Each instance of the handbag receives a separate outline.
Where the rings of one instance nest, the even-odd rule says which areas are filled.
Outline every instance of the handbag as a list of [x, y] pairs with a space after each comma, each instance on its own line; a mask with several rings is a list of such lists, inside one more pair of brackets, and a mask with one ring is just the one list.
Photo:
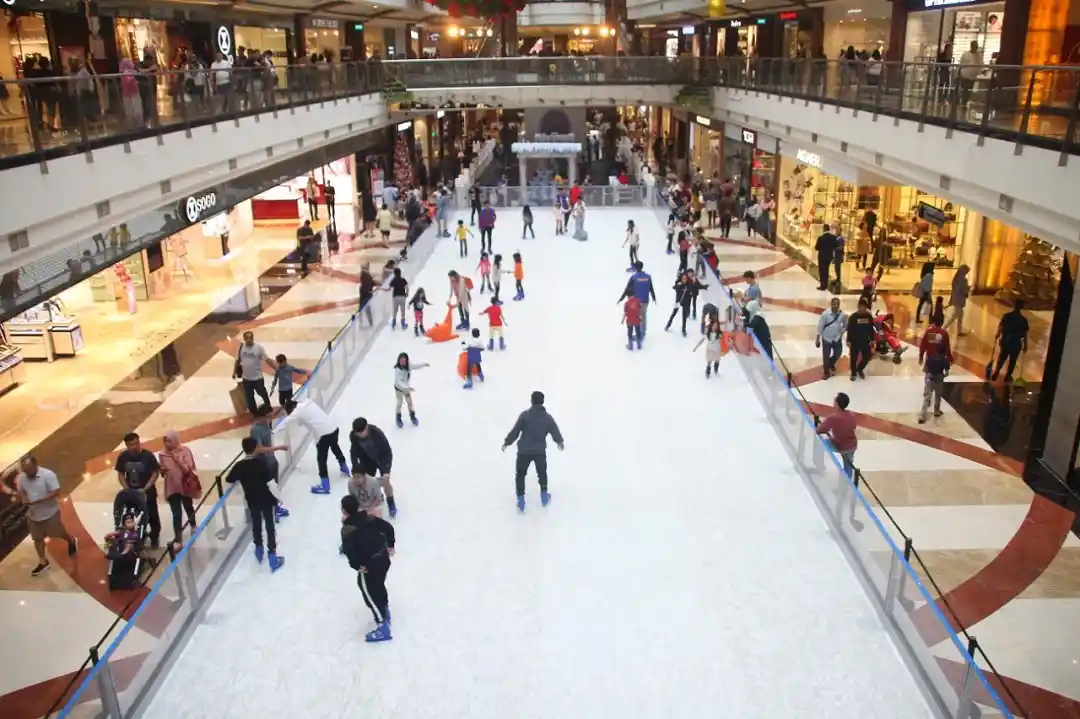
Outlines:
[[201, 496], [203, 491], [200, 479], [196, 472], [186, 472], [181, 481], [181, 490], [183, 495], [194, 498]]
[[242, 370], [240, 356], [243, 346], [243, 342], [239, 345], [234, 362], [233, 378], [238, 381], [242, 378]]
[[912, 288], [911, 292], [911, 296], [916, 298], [921, 299], [923, 295], [923, 291], [921, 285], [921, 281], [915, 283]]

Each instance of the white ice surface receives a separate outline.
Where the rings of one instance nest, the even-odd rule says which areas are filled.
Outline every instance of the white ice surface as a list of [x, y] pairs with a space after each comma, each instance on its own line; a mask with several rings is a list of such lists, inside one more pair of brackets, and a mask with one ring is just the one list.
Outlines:
[[[508, 264], [515, 248], [524, 252], [526, 302], [506, 302], [507, 351], [485, 353], [487, 382], [466, 393], [455, 375], [456, 343], [436, 345], [385, 329], [332, 413], [343, 428], [360, 414], [387, 430], [395, 451], [398, 551], [388, 580], [396, 639], [377, 646], [362, 641], [372, 623], [348, 566], [338, 554], [340, 478], [331, 497], [313, 496], [314, 451], [303, 460], [310, 476], [295, 476], [285, 492], [293, 516], [278, 526], [286, 566], [275, 575], [246, 555], [233, 572], [145, 715], [154, 719], [317, 717], [508, 719], [849, 717], [853, 719], [928, 717], [929, 710], [766, 419], [734, 356], [723, 360], [719, 377], [705, 383], [703, 351], [690, 353], [696, 338], [662, 333], [676, 260], [662, 254], [663, 232], [646, 210], [593, 210], [587, 244], [554, 235], [541, 213], [536, 241], [520, 242], [514, 213], [501, 211], [495, 239]], [[513, 451], [499, 453], [500, 443], [534, 389], [541, 389], [566, 438], [566, 452], [549, 451], [553, 504], [541, 509], [532, 475], [525, 515], [513, 508]], [[660, 302], [650, 313], [651, 329], [644, 352], [627, 352], [616, 299], [626, 279], [622, 232], [629, 217], [643, 230], [641, 257], [654, 275]], [[391, 365], [402, 350], [435, 366], [413, 373], [420, 427], [394, 428]], [[439, 316], [449, 268], [473, 272], [478, 252], [460, 262], [452, 242], [443, 240], [421, 278], [433, 303], [429, 325]]]

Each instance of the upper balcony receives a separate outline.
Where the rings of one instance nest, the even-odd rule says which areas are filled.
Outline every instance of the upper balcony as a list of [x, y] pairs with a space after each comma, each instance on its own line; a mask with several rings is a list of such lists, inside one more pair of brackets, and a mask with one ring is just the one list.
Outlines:
[[549, 0], [539, 1], [533, 0], [517, 16], [517, 27], [532, 29], [565, 26], [599, 26], [605, 23], [605, 8], [602, 2], [578, 2], [571, 0]]

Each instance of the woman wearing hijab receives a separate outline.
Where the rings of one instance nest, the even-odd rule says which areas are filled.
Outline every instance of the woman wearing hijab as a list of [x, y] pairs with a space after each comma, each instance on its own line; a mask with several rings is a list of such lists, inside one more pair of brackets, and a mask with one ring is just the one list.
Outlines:
[[968, 265], [964, 264], [958, 268], [953, 280], [951, 288], [950, 306], [954, 309], [943, 329], [947, 330], [955, 320], [957, 324], [957, 330], [959, 337], [966, 334], [963, 330], [963, 321], [966, 304], [971, 291], [968, 276], [970, 269]]
[[194, 500], [200, 496], [202, 491], [193, 455], [190, 449], [182, 444], [177, 432], [171, 430], [164, 435], [164, 449], [159, 455], [159, 462], [164, 483], [165, 495], [171, 510], [175, 541], [180, 542], [182, 534], [182, 511], [186, 513], [188, 521], [193, 531], [197, 525], [195, 515]]

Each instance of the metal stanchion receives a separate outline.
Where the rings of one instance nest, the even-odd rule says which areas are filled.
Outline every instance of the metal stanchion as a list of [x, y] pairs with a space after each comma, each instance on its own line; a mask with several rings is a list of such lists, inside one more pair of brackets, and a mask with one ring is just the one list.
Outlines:
[[967, 664], [962, 685], [960, 691], [955, 719], [970, 719], [977, 716], [977, 710], [971, 695], [974, 685], [975, 663], [974, 656], [978, 648], [978, 643], [974, 637], [969, 637], [968, 652], [970, 660]]
[[96, 670], [95, 682], [97, 686], [102, 706], [105, 716], [114, 719], [122, 719], [123, 716], [114, 680], [108, 662], [102, 663], [95, 646], [89, 652], [92, 663]]

